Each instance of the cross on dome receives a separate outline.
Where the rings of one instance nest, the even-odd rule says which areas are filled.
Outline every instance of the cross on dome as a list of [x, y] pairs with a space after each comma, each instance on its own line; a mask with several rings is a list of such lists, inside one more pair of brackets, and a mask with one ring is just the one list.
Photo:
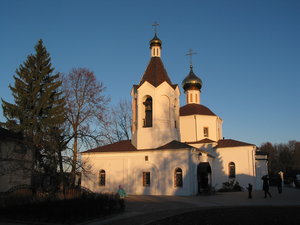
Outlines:
[[192, 67], [192, 55], [198, 54], [195, 52], [194, 53], [192, 49], [189, 49], [188, 54], [187, 52], [186, 56], [189, 56], [190, 60], [189, 58], [190, 62], [190, 67]]
[[159, 26], [159, 25], [155, 20], [154, 24], [151, 25], [154, 27], [155, 36], [157, 33], [157, 26]]

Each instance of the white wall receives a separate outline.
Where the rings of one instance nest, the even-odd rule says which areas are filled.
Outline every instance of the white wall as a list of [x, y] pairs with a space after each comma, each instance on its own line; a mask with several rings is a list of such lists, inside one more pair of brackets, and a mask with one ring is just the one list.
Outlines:
[[[137, 109], [132, 111], [136, 112], [136, 129], [133, 129], [132, 140], [132, 144], [138, 149], [153, 149], [159, 147], [172, 141], [180, 139], [179, 134], [179, 97], [180, 93], [178, 87], [174, 90], [167, 82], [164, 82], [156, 88], [147, 82], [145, 82], [138, 88], [136, 93], [132, 93], [132, 98], [136, 97], [137, 101]], [[152, 127], [143, 127], [144, 111], [144, 104], [145, 96], [151, 96], [153, 108]]]
[[[181, 141], [184, 142], [192, 142], [201, 140], [205, 138], [212, 139], [210, 140], [217, 141], [222, 138], [222, 121], [219, 117], [215, 116], [203, 115], [190, 115], [188, 116], [180, 116], [180, 133]], [[204, 137], [204, 127], [208, 127], [209, 131], [209, 133], [208, 137]]]
[[[198, 162], [194, 156], [197, 156], [188, 149], [174, 150], [156, 150], [148, 151], [109, 153], [86, 153], [82, 154], [83, 160], [92, 166], [92, 173], [86, 175], [82, 175], [82, 186], [86, 187], [96, 192], [115, 192], [120, 184], [123, 185], [126, 190], [129, 194], [146, 195], [192, 195], [196, 194], [197, 187], [196, 186], [196, 166]], [[183, 172], [183, 187], [174, 187], [174, 171], [177, 167], [181, 168]], [[142, 172], [150, 172], [151, 182], [150, 187], [144, 187], [142, 183]], [[106, 186], [101, 186], [98, 184], [99, 180], [98, 174], [103, 168], [106, 172]], [[145, 156], [148, 156], [149, 161], [145, 161]]]
[[256, 179], [255, 188], [258, 189], [262, 189], [262, 179], [261, 179], [263, 176], [268, 174], [268, 162], [266, 158], [265, 160], [259, 159], [261, 160], [256, 160]]
[[186, 104], [192, 104], [190, 103], [200, 104], [200, 91], [198, 90], [187, 90], [186, 92], [185, 90], [186, 100]]
[[256, 182], [255, 175], [256, 177], [255, 166], [255, 146], [242, 146], [240, 147], [234, 147], [220, 148], [216, 149], [215, 159], [213, 161], [213, 174], [214, 178], [213, 181], [213, 185], [218, 189], [222, 187], [223, 182], [229, 181], [229, 163], [231, 162], [235, 163], [235, 168], [236, 176], [235, 181], [238, 181], [240, 185], [244, 188], [248, 187], [248, 183], [251, 183], [254, 187]]

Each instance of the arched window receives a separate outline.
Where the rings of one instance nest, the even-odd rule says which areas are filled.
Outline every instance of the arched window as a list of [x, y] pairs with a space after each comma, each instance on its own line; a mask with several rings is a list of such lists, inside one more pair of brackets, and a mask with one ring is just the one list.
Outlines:
[[99, 175], [99, 185], [101, 186], [105, 186], [106, 176], [105, 170], [100, 170]]
[[180, 168], [176, 168], [174, 172], [174, 186], [177, 187], [182, 187], [183, 185], [182, 169]]
[[230, 162], [228, 166], [229, 176], [229, 178], [235, 178], [236, 176], [235, 167], [235, 163], [234, 162]]
[[143, 102], [145, 110], [144, 127], [152, 127], [152, 114], [153, 108], [152, 103], [152, 99], [149, 95], [144, 102]]

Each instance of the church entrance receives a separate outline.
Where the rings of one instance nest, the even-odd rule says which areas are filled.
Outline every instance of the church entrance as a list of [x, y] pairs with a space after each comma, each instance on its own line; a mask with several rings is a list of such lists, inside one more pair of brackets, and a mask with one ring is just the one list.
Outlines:
[[197, 169], [197, 174], [198, 190], [198, 194], [199, 194], [204, 191], [204, 192], [209, 190], [208, 189], [211, 187], [211, 167], [209, 163], [207, 162], [202, 162], [198, 164]]

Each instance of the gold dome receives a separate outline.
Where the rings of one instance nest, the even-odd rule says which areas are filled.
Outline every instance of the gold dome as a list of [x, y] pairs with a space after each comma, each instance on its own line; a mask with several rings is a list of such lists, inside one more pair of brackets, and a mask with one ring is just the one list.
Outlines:
[[155, 35], [153, 39], [149, 41], [151, 42], [149, 42], [150, 44], [150, 48], [153, 46], [161, 46], [162, 45], [162, 41], [157, 37], [156, 32]]
[[202, 86], [202, 80], [194, 74], [192, 64], [190, 67], [190, 71], [189, 73], [182, 82], [183, 89], [186, 91], [187, 90], [192, 89], [196, 89], [200, 90]]

